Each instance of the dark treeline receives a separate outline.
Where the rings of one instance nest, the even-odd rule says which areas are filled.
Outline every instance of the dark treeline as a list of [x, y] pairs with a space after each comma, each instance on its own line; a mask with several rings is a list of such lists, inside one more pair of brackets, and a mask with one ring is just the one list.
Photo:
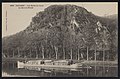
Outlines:
[[[89, 59], [94, 60], [95, 58], [96, 60], [95, 55], [97, 56], [97, 60], [101, 60], [104, 55], [106, 61], [107, 59], [112, 60], [116, 60], [117, 56], [117, 27], [118, 27], [117, 23], [117, 19], [113, 19], [105, 17], [99, 17], [89, 12], [84, 8], [73, 5], [53, 5], [48, 7], [42, 12], [37, 13], [32, 19], [32, 21], [28, 27], [24, 30], [20, 32], [10, 36], [6, 37], [3, 38], [2, 46], [3, 48], [3, 57], [18, 57], [35, 58], [39, 58], [58, 59], [79, 59], [77, 60], [84, 59]], [[87, 54], [89, 54], [89, 57], [87, 57]]]

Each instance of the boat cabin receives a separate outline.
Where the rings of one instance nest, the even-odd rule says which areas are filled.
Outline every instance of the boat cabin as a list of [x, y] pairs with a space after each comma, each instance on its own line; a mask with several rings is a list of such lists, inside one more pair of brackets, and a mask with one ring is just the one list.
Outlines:
[[26, 63], [26, 64], [35, 65], [43, 65], [41, 64], [46, 65], [69, 65], [73, 64], [73, 61], [71, 60], [58, 60], [54, 61], [50, 60], [31, 60], [27, 62]]
[[44, 60], [44, 65], [54, 65], [54, 62], [51, 60]]
[[68, 60], [57, 60], [59, 61], [54, 61], [54, 64], [57, 65], [69, 65], [73, 64], [73, 62]]
[[42, 64], [41, 63], [42, 60], [31, 60], [27, 62], [27, 64], [36, 65]]

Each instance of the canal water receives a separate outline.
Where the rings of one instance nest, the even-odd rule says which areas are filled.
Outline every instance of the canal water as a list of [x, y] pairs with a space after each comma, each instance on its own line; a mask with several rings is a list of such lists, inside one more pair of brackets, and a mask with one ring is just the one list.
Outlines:
[[118, 67], [113, 67], [107, 66], [106, 68], [103, 64], [103, 66], [90, 66], [93, 68], [87, 68], [73, 69], [69, 70], [67, 69], [59, 69], [61, 68], [57, 69], [42, 69], [38, 67], [33, 67], [21, 68], [17, 68], [17, 62], [3, 62], [2, 65], [2, 76], [5, 77], [118, 77]]

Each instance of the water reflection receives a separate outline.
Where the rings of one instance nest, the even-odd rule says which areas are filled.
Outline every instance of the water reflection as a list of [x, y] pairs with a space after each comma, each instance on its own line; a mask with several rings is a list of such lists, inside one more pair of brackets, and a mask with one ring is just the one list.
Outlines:
[[60, 77], [116, 77], [118, 76], [117, 72], [118, 74], [118, 68], [116, 67], [112, 67], [108, 66], [106, 68], [103, 64], [103, 66], [92, 66], [92, 68], [87, 68], [71, 69], [64, 69], [56, 68], [57, 69], [48, 68], [50, 69], [46, 68], [48, 69], [44, 68], [45, 69], [38, 67], [27, 67], [18, 69], [17, 67], [17, 63], [15, 62], [6, 62], [2, 63], [2, 73], [6, 73], [10, 75], [11, 75], [28, 76], [26, 77], [30, 76], [41, 77], [57, 77], [55, 76]]

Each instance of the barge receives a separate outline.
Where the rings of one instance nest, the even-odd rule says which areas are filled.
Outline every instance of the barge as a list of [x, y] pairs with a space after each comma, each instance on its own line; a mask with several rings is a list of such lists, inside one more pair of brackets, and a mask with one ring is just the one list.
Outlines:
[[18, 68], [32, 67], [36, 67], [47, 68], [65, 68], [66, 70], [66, 68], [70, 69], [79, 68], [83, 67], [82, 68], [86, 66], [84, 65], [79, 63], [75, 63], [71, 60], [55, 60], [57, 61], [49, 60], [29, 60], [31, 61], [23, 62], [18, 61], [17, 65], [18, 63]]

